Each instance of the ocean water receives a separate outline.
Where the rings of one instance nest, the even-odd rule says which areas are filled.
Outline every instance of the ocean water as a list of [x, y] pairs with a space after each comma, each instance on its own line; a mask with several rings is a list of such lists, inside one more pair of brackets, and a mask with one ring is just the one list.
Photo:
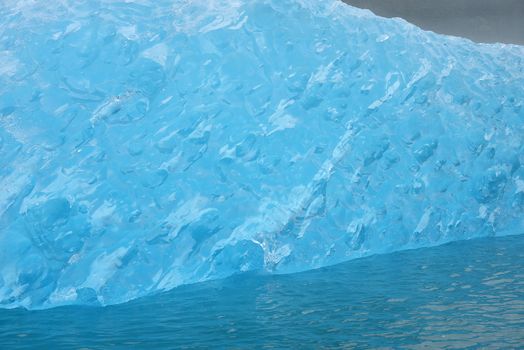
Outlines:
[[290, 275], [268, 275], [242, 274], [225, 279], [178, 287], [172, 291], [139, 299], [123, 304], [105, 307], [67, 306], [38, 311], [20, 309], [0, 310], [0, 348], [5, 349], [172, 349], [177, 348], [200, 349], [351, 349], [355, 348], [396, 349], [517, 349], [524, 347], [524, 235], [495, 238], [485, 238], [456, 242], [433, 248], [425, 248], [363, 258], [326, 268]]

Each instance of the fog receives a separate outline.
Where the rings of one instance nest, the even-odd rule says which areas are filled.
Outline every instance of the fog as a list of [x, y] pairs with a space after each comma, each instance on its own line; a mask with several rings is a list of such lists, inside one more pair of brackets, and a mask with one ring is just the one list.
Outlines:
[[372, 10], [375, 14], [386, 17], [401, 17], [425, 29], [444, 34], [466, 37], [477, 42], [497, 42], [512, 43], [524, 45], [524, 0], [342, 0], [351, 5]]

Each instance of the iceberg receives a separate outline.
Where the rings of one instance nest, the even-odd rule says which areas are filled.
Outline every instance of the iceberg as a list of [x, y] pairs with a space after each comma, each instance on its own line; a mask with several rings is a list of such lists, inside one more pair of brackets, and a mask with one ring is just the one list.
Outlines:
[[291, 273], [326, 266], [367, 255], [435, 245], [482, 236], [499, 236], [524, 232], [524, 48], [520, 46], [476, 44], [468, 40], [426, 32], [400, 19], [384, 19], [336, 0], [154, 0], [34, 1], [4, 0], [0, 6], [0, 306], [38, 309], [71, 304], [110, 305], [190, 283], [230, 276], [240, 272]]

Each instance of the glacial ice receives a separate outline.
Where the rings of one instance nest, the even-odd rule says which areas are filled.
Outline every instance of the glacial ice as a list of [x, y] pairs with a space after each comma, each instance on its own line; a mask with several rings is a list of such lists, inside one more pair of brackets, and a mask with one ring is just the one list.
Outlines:
[[508, 45], [485, 45], [423, 31], [399, 19], [384, 19], [334, 0], [74, 0], [48, 1], [4, 0], [0, 5], [0, 306], [42, 308], [71, 304], [110, 305], [184, 284], [255, 270], [273, 273], [294, 272], [323, 266], [370, 254], [441, 244], [448, 241], [524, 232], [524, 47]]

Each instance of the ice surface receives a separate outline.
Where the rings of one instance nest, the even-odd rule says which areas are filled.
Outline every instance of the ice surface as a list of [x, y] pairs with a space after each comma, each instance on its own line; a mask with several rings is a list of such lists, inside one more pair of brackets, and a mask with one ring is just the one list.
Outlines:
[[401, 20], [387, 20], [332, 0], [222, 0], [32, 1], [6, 0], [0, 6], [0, 306], [42, 308], [67, 304], [113, 304], [182, 284], [227, 276], [242, 271], [292, 272], [319, 267], [370, 254], [440, 244], [451, 240], [524, 232], [524, 49], [518, 46], [478, 45], [466, 40], [424, 32]]

